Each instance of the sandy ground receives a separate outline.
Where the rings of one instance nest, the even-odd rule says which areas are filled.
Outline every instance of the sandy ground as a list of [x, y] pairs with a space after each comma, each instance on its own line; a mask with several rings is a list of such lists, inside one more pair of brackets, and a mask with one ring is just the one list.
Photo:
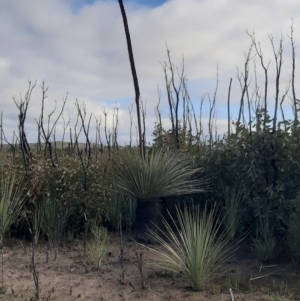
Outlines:
[[[147, 249], [124, 237], [124, 256], [125, 284], [120, 281], [121, 270], [120, 259], [120, 247], [118, 235], [111, 234], [110, 239], [107, 262], [97, 271], [88, 264], [88, 273], [81, 260], [83, 249], [82, 242], [64, 243], [60, 248], [57, 260], [50, 259], [46, 264], [46, 248], [42, 245], [36, 248], [36, 267], [39, 274], [40, 300], [57, 300], [61, 301], [78, 300], [126, 300], [130, 301], [139, 300], [149, 300], [153, 301], [168, 300], [195, 300], [232, 301], [228, 289], [232, 288], [235, 300], [245, 301], [256, 300], [268, 301], [285, 300], [300, 300], [300, 271], [282, 257], [276, 262], [270, 263], [271, 267], [260, 268], [259, 264], [254, 260], [248, 245], [242, 246], [233, 257], [223, 268], [227, 271], [226, 275], [218, 278], [211, 282], [204, 292], [194, 292], [182, 277], [169, 275], [155, 265], [154, 254]], [[35, 287], [31, 270], [29, 246], [28, 242], [22, 241], [23, 248], [19, 240], [10, 240], [5, 242], [3, 261], [3, 288], [0, 292], [0, 300], [35, 300]], [[142, 281], [135, 253], [142, 254], [143, 264], [143, 272], [146, 288], [142, 290]]]

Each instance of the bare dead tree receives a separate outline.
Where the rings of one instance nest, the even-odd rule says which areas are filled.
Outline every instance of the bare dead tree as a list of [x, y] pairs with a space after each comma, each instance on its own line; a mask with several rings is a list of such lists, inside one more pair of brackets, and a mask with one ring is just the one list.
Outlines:
[[189, 128], [188, 133], [189, 134], [188, 137], [188, 150], [190, 150], [192, 146], [193, 135], [192, 128], [191, 119], [192, 121], [192, 115], [190, 109], [189, 102], [187, 102], [187, 108], [186, 106], [187, 115], [186, 117]]
[[[83, 163], [83, 159], [82, 152], [79, 148], [77, 142], [78, 151], [82, 164], [86, 177], [87, 175], [87, 171], [90, 165], [91, 155], [91, 145], [89, 137], [90, 122], [91, 122], [92, 115], [91, 113], [86, 126], [85, 122], [87, 113], [86, 112], [86, 107], [84, 103], [80, 105], [77, 99], [75, 104], [79, 117], [81, 121], [81, 127], [83, 131], [85, 138], [85, 146], [84, 151], [85, 149], [85, 154], [87, 157], [86, 163]], [[85, 189], [87, 185], [87, 180], [85, 176]]]
[[31, 97], [33, 90], [36, 86], [36, 82], [32, 83], [29, 79], [28, 84], [28, 89], [26, 93], [25, 94], [24, 99], [21, 95], [19, 100], [18, 102], [14, 96], [13, 98], [14, 102], [17, 107], [19, 111], [19, 115], [18, 116], [19, 122], [18, 126], [19, 130], [19, 139], [20, 147], [22, 155], [24, 167], [27, 173], [30, 167], [31, 156], [31, 152], [29, 144], [27, 139], [27, 135], [25, 129], [25, 123], [28, 107]]
[[184, 59], [183, 57], [183, 61], [181, 73], [180, 75], [178, 71], [177, 72], [179, 79], [179, 84], [177, 88], [176, 86], [174, 76], [174, 72], [173, 67], [174, 67], [171, 62], [170, 51], [168, 51], [169, 65], [169, 66], [171, 73], [171, 81], [173, 89], [175, 93], [176, 98], [175, 101], [175, 136], [177, 148], [179, 148], [179, 118], [178, 114], [180, 98], [180, 94], [182, 86], [182, 83], [184, 79]]
[[[57, 148], [56, 135], [55, 136], [56, 132], [56, 126], [53, 131], [52, 138], [53, 136], [53, 150], [56, 163], [57, 165], [59, 161], [58, 160]], [[52, 163], [53, 165], [53, 162]], [[54, 165], [55, 167], [55, 164]]]
[[172, 134], [175, 135], [175, 124], [173, 112], [174, 103], [171, 90], [171, 83], [168, 77], [167, 67], [167, 63], [165, 61], [164, 64], [161, 63], [164, 73], [165, 77], [165, 81], [167, 94], [169, 108], [169, 112], [172, 129]]
[[117, 140], [118, 132], [119, 121], [118, 116], [119, 108], [118, 110], [117, 104], [114, 108], [113, 115], [113, 134], [114, 132], [113, 137], [113, 147], [117, 149], [118, 151], [118, 144]]
[[[81, 125], [78, 132], [77, 133], [77, 128], [80, 116], [78, 115], [80, 114], [77, 114], [76, 123], [75, 121], [74, 130], [74, 144], [72, 141], [73, 149], [72, 147], [72, 152], [75, 156], [76, 152], [78, 155], [78, 150], [80, 149], [78, 144], [78, 140], [83, 128], [82, 122]], [[71, 132], [70, 130], [70, 134], [71, 136]]]
[[212, 132], [213, 126], [213, 122], [215, 114], [215, 108], [217, 92], [218, 90], [219, 78], [218, 65], [217, 68], [217, 72], [216, 87], [214, 93], [213, 99], [211, 100], [209, 93], [208, 96], [209, 101], [210, 105], [210, 109], [209, 118], [208, 126], [209, 134], [210, 148], [212, 147], [212, 143], [213, 137]]
[[285, 91], [283, 92], [282, 93], [280, 104], [280, 107], [283, 121], [285, 132], [287, 132], [287, 126], [285, 116], [284, 114], [283, 103], [288, 93], [290, 88], [291, 80], [290, 80], [287, 85]]
[[[173, 121], [172, 129], [174, 137], [175, 137], [176, 148], [179, 149], [179, 115], [178, 117], [179, 110], [180, 96], [184, 79], [185, 78], [184, 73], [184, 56], [181, 70], [180, 74], [177, 69], [177, 75], [179, 80], [179, 84], [177, 85], [176, 86], [175, 79], [175, 68], [173, 63], [172, 62], [170, 52], [171, 51], [167, 46], [167, 50], [168, 62], [164, 62], [164, 69], [167, 89], [169, 89], [168, 94], [168, 99], [170, 110], [175, 112], [171, 114], [171, 118]], [[167, 69], [169, 70], [170, 74], [170, 79], [169, 79], [167, 71]], [[173, 98], [173, 91], [175, 94], [175, 101]]]
[[269, 34], [269, 37], [272, 47], [275, 60], [276, 68], [276, 75], [275, 94], [275, 106], [273, 122], [273, 132], [274, 134], [276, 130], [277, 118], [277, 113], [279, 100], [280, 84], [280, 80], [281, 70], [283, 62], [283, 37], [281, 36], [279, 43], [279, 47], [277, 51], [275, 49], [273, 36]]
[[[264, 71], [265, 78], [264, 89], [264, 106], [265, 116], [267, 113], [267, 104], [268, 86], [268, 69], [270, 65], [271, 61], [269, 60], [267, 64], [264, 63], [263, 54], [260, 43], [257, 43], [256, 41], [255, 34], [254, 30], [252, 34], [250, 34], [247, 29], [246, 32], [246, 33], [250, 38], [251, 39], [256, 51], [256, 53], [260, 59], [261, 65]], [[266, 115], [264, 119], [263, 129], [265, 132], [266, 126]]]
[[[87, 218], [87, 214], [86, 210], [88, 205], [86, 204], [88, 195], [89, 187], [90, 182], [88, 178], [89, 171], [91, 159], [91, 144], [89, 138], [89, 132], [92, 115], [91, 113], [89, 117], [86, 124], [86, 119], [87, 115], [86, 108], [85, 104], [80, 104], [78, 100], [76, 100], [75, 104], [79, 118], [81, 122], [81, 128], [83, 131], [85, 138], [85, 143], [84, 152], [79, 146], [78, 140], [79, 138], [77, 134], [76, 138], [76, 142], [78, 155], [80, 160], [83, 174], [83, 198], [81, 199], [82, 213], [84, 217], [85, 228], [84, 245], [84, 254], [82, 260], [87, 273], [88, 271], [87, 267], [85, 263], [85, 258], [87, 234], [89, 222]], [[85, 159], [84, 157], [85, 154]]]
[[129, 106], [130, 125], [130, 140], [129, 145], [131, 148], [132, 144], [132, 133], [133, 117], [132, 118], [133, 103], [130, 108]]
[[252, 121], [251, 108], [252, 98], [251, 100], [249, 94], [249, 90], [247, 87], [246, 91], [246, 95], [248, 107], [248, 111], [249, 127], [249, 135], [252, 136]]
[[293, 20], [292, 18], [292, 23], [290, 29], [290, 34], [289, 38], [290, 40], [290, 44], [292, 48], [292, 79], [291, 77], [292, 93], [293, 108], [294, 116], [294, 121], [295, 125], [298, 125], [298, 116], [297, 101], [300, 101], [296, 98], [295, 85], [295, 70], [296, 66], [295, 59], [295, 50], [297, 46], [295, 44], [294, 35], [294, 31]]
[[70, 126], [70, 132], [69, 130], [70, 134], [70, 140], [69, 149], [70, 155], [73, 149], [73, 140], [72, 133], [72, 129]]
[[230, 80], [228, 92], [228, 100], [227, 104], [228, 120], [228, 138], [230, 135], [230, 125], [231, 121], [230, 110], [230, 97], [231, 89], [232, 81], [232, 77]]
[[205, 94], [201, 96], [200, 107], [200, 112], [199, 127], [200, 128], [199, 135], [203, 136], [202, 137], [203, 143], [204, 141], [204, 133], [203, 129], [202, 120], [203, 104], [206, 97], [206, 92]]
[[[187, 100], [191, 107], [191, 119], [193, 116], [196, 131], [196, 135], [197, 145], [198, 151], [200, 151], [200, 138], [201, 132], [199, 131], [199, 127], [195, 110], [194, 106], [191, 100], [186, 86], [184, 81], [184, 90], [186, 90], [185, 96]], [[191, 125], [190, 126], [191, 128]]]
[[111, 148], [111, 135], [109, 131], [108, 133], [107, 126], [107, 117], [108, 113], [103, 106], [102, 111], [104, 115], [104, 129], [106, 141], [108, 150], [109, 157], [110, 159], [111, 152], [110, 154]]
[[[96, 160], [97, 162], [98, 151], [100, 150], [100, 153], [103, 153], [103, 145], [101, 137], [101, 120], [102, 122], [101, 115], [99, 118], [95, 118], [96, 122], [96, 136], [95, 143], [96, 145], [95, 150]], [[100, 148], [99, 147], [100, 144]]]
[[63, 125], [63, 133], [62, 138], [62, 142], [61, 146], [63, 150], [64, 146], [64, 141], [66, 130], [68, 127], [70, 123], [70, 117], [69, 120], [66, 122], [64, 117], [62, 113]]
[[254, 108], [253, 107], [253, 102], [252, 105], [252, 109], [255, 114], [256, 114], [257, 109], [261, 107], [261, 89], [259, 85], [258, 86], [257, 73], [256, 62], [257, 61], [253, 60], [254, 74], [254, 89], [253, 94], [255, 95]]
[[44, 112], [45, 100], [47, 96], [48, 87], [45, 87], [45, 83], [43, 82], [41, 86], [42, 92], [42, 100], [41, 113], [38, 121], [37, 122], [36, 120], [39, 131], [41, 134], [45, 144], [44, 155], [46, 156], [48, 150], [52, 165], [54, 167], [55, 167], [55, 163], [54, 165], [52, 150], [51, 137], [59, 119], [62, 116], [67, 99], [68, 95], [68, 92], [65, 98], [63, 98], [63, 103], [60, 111], [52, 126], [50, 126], [51, 118], [55, 112], [57, 108], [57, 103], [55, 100], [55, 106], [52, 111], [48, 114], [47, 128], [47, 132], [45, 129], [44, 122]]
[[131, 40], [128, 23], [126, 13], [123, 2], [122, 0], [119, 0], [119, 4], [121, 12], [124, 25], [125, 32], [130, 63], [133, 80], [134, 84], [135, 94], [135, 99], [137, 115], [138, 126], [139, 144], [140, 154], [143, 158], [144, 156], [143, 149], [144, 149], [142, 137], [141, 119], [139, 103], [140, 99], [140, 93], [138, 79], [136, 70], [135, 65], [133, 53]]
[[239, 70], [237, 67], [237, 77], [239, 81], [242, 92], [241, 98], [240, 101], [240, 106], [239, 111], [238, 118], [237, 122], [240, 123], [240, 121], [241, 117], [244, 112], [244, 97], [248, 89], [249, 83], [248, 84], [249, 70], [249, 64], [250, 60], [254, 57], [251, 57], [252, 47], [253, 49], [253, 43], [252, 43], [249, 49], [247, 55], [245, 52], [244, 74], [243, 72], [239, 72]]

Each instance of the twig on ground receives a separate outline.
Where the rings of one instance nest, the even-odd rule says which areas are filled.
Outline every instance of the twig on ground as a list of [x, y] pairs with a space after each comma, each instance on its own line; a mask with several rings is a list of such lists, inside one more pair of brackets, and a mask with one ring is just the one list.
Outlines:
[[262, 265], [259, 267], [259, 271], [260, 273], [262, 269], [273, 267], [276, 267], [278, 265], [270, 265], [266, 266]]
[[270, 274], [266, 274], [268, 275], [262, 275], [264, 276], [255, 277], [248, 280], [250, 281], [257, 280], [258, 279], [266, 277], [272, 275]]

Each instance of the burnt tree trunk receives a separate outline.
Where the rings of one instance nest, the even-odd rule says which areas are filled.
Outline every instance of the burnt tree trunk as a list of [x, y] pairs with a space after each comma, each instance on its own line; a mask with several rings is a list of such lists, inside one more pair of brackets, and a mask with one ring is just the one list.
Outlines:
[[138, 127], [139, 143], [139, 147], [141, 156], [144, 157], [144, 152], [143, 154], [145, 140], [143, 142], [142, 133], [141, 123], [140, 106], [140, 93], [138, 79], [136, 70], [135, 65], [133, 53], [131, 40], [128, 22], [127, 19], [126, 13], [123, 2], [122, 0], [118, 0], [119, 4], [123, 21], [126, 38], [128, 51], [129, 58], [131, 69], [134, 84], [135, 94], [135, 99], [137, 114]]
[[157, 221], [157, 205], [156, 200], [152, 201], [145, 201], [137, 200], [136, 217], [136, 218], [134, 226], [134, 232], [133, 232], [135, 240], [142, 243], [153, 243], [150, 238], [147, 234], [148, 228], [155, 232], [157, 232], [157, 227], [156, 229]]

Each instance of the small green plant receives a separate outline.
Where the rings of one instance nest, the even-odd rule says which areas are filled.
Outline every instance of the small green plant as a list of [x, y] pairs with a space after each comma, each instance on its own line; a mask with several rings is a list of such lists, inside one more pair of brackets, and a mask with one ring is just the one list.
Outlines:
[[97, 226], [94, 222], [90, 229], [91, 233], [91, 237], [88, 241], [87, 244], [87, 254], [89, 262], [93, 264], [96, 267], [97, 271], [100, 267], [105, 258], [107, 253], [108, 241], [108, 234], [106, 229], [102, 227]]
[[160, 265], [163, 269], [167, 269], [175, 273], [182, 273], [194, 290], [202, 290], [209, 280], [213, 278], [217, 273], [217, 271], [224, 261], [228, 259], [234, 250], [235, 244], [229, 244], [230, 238], [227, 231], [221, 231], [221, 222], [217, 222], [219, 217], [216, 213], [215, 206], [209, 213], [206, 206], [201, 214], [198, 206], [188, 210], [186, 204], [183, 210], [176, 206], [178, 222], [178, 227], [173, 217], [170, 215], [171, 221], [175, 226], [175, 230], [163, 219], [165, 230], [158, 228], [158, 233], [149, 229], [149, 234], [152, 239], [160, 244], [162, 248], [154, 247], [150, 249], [159, 256]]
[[253, 251], [258, 261], [262, 263], [267, 262], [274, 259], [279, 255], [279, 251], [276, 240], [274, 236], [274, 224], [270, 224], [272, 223], [268, 214], [264, 215], [260, 215], [257, 220], [256, 231], [256, 236], [253, 240]]

